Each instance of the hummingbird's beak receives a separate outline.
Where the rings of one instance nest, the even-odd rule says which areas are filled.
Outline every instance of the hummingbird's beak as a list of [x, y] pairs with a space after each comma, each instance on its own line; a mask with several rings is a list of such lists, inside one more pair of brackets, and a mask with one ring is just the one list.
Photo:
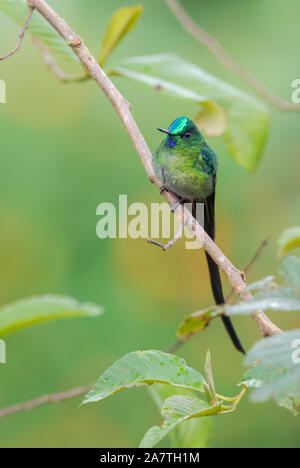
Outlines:
[[161, 128], [157, 128], [157, 130], [168, 135], [171, 135], [171, 133], [167, 130]]

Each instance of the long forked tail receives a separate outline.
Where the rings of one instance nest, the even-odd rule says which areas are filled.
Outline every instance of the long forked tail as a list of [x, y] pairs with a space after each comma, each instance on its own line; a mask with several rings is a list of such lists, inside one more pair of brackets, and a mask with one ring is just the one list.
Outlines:
[[[219, 267], [209, 255], [206, 251], [206, 257], [208, 265], [210, 277], [211, 286], [216, 305], [221, 305], [225, 303], [223, 292], [220, 274]], [[205, 200], [205, 205], [204, 228], [208, 235], [214, 240], [215, 238], [215, 193], [214, 193]], [[222, 320], [227, 331], [236, 349], [241, 353], [246, 354], [242, 345], [235, 330], [230, 317], [223, 315]], [[196, 206], [197, 205], [193, 204], [193, 214], [195, 217], [196, 211]]]

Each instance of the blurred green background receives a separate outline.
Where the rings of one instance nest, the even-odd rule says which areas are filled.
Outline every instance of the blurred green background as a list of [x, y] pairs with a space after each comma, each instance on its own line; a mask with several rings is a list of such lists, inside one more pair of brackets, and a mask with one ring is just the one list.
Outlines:
[[[96, 236], [96, 207], [103, 201], [117, 203], [119, 194], [128, 194], [128, 203], [161, 201], [157, 189], [149, 184], [137, 155], [113, 108], [94, 83], [61, 85], [49, 72], [27, 36], [21, 52], [0, 65], [0, 77], [7, 83], [7, 104], [0, 106], [1, 151], [0, 166], [0, 207], [1, 219], [0, 242], [0, 303], [4, 304], [19, 298], [50, 292], [73, 296], [80, 300], [97, 302], [105, 307], [105, 314], [98, 318], [63, 321], [30, 328], [7, 337], [7, 364], [0, 366], [0, 407], [92, 382], [112, 363], [127, 352], [140, 349], [165, 349], [173, 343], [176, 327], [186, 314], [212, 304], [207, 271], [202, 252], [186, 251], [182, 242], [165, 254], [141, 240], [99, 240]], [[249, 281], [274, 273], [280, 264], [276, 256], [276, 239], [285, 228], [299, 224], [300, 155], [299, 114], [282, 114], [271, 108], [271, 128], [261, 165], [255, 174], [250, 174], [233, 162], [220, 139], [208, 139], [219, 156], [220, 163], [217, 200], [218, 242], [237, 266], [245, 267], [263, 239], [270, 236], [274, 239], [249, 274]], [[290, 101], [292, 80], [299, 78], [299, 25], [300, 5], [298, 1], [246, 0], [185, 0], [183, 4], [197, 21], [208, 31], [217, 37], [234, 58], [279, 95]], [[100, 404], [79, 407], [80, 398], [61, 403], [48, 405], [27, 413], [18, 414], [0, 421], [0, 443], [2, 447], [136, 447], [145, 431], [162, 420], [145, 388], [122, 392]], [[134, 55], [176, 52], [215, 75], [251, 93], [239, 79], [223, 69], [213, 56], [183, 30], [161, 0], [143, 0], [145, 11], [135, 30], [128, 36], [111, 57], [111, 62]], [[235, 414], [214, 419], [213, 447], [299, 447], [299, 421], [272, 403], [253, 405], [247, 396]], [[218, 392], [224, 394], [235, 394], [244, 369], [241, 357], [233, 348], [220, 323], [217, 321], [178, 351], [191, 365], [202, 371], [207, 348], [211, 350]], [[121, 78], [114, 81], [132, 105], [133, 113], [152, 150], [162, 140], [155, 127], [165, 127], [179, 115], [195, 116], [197, 105], [158, 96], [156, 92]], [[51, 4], [85, 40], [92, 51], [97, 52], [107, 23], [115, 9], [137, 2], [113, 0], [51, 0]], [[14, 47], [20, 29], [14, 22], [0, 13], [1, 54]], [[258, 331], [250, 317], [234, 320], [247, 349], [259, 338]], [[274, 314], [275, 323], [286, 329], [300, 327], [297, 314]]]

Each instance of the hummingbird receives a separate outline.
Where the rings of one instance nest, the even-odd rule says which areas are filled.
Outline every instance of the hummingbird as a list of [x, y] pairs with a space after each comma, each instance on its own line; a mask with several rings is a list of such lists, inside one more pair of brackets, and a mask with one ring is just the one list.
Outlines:
[[[216, 231], [215, 224], [215, 195], [218, 165], [217, 157], [215, 153], [206, 142], [195, 123], [187, 117], [179, 117], [171, 124], [167, 130], [160, 128], [156, 129], [167, 135], [153, 155], [153, 168], [162, 185], [161, 191], [166, 190], [173, 192], [183, 201], [192, 203], [192, 214], [196, 219], [196, 203], [204, 203], [204, 228], [207, 234], [214, 240]], [[206, 257], [208, 265], [213, 296], [216, 304], [220, 305], [225, 304], [219, 268], [206, 251]], [[236, 349], [244, 354], [245, 352], [229, 316], [222, 315], [222, 320], [229, 335]]]

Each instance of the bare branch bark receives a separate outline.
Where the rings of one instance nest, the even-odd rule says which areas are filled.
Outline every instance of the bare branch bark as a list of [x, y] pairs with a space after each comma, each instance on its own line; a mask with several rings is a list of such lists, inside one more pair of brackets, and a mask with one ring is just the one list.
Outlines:
[[33, 13], [34, 8], [30, 6], [29, 5], [29, 10], [27, 18], [23, 28], [19, 36], [19, 38], [16, 47], [12, 50], [3, 56], [0, 56], [0, 61], [2, 61], [13, 55], [18, 51], [20, 50], [25, 34], [29, 26], [30, 21]]
[[250, 85], [256, 92], [260, 96], [281, 111], [290, 112], [300, 112], [300, 105], [287, 102], [264, 86], [264, 85], [249, 72], [244, 69], [232, 59], [216, 38], [210, 35], [191, 18], [179, 2], [178, 0], [165, 0], [166, 3], [186, 31], [208, 48], [225, 68], [237, 75]]
[[[263, 241], [258, 249], [255, 253], [248, 265], [243, 269], [244, 274], [247, 274], [262, 252], [268, 244], [270, 240], [270, 238], [268, 238]], [[232, 289], [226, 298], [225, 301], [227, 303], [229, 302], [231, 298], [234, 294], [234, 289]]]
[[0, 410], [0, 419], [19, 412], [31, 410], [39, 406], [49, 403], [54, 403], [62, 401], [76, 397], [85, 394], [94, 387], [91, 385], [75, 388], [68, 391], [53, 394], [45, 395], [36, 399], [22, 403], [11, 406]]
[[[199, 332], [195, 331], [188, 334], [184, 337], [176, 341], [172, 346], [168, 348], [167, 352], [172, 354], [173, 353], [174, 353], [180, 348], [196, 334]], [[263, 250], [268, 244], [270, 239], [268, 238], [263, 241], [258, 249], [255, 253], [248, 265], [244, 268], [243, 272], [246, 273], [250, 270], [258, 258], [261, 254]], [[225, 301], [226, 305], [230, 300], [235, 291], [232, 289], [226, 298]]]
[[91, 77], [87, 74], [73, 75], [67, 73], [59, 67], [54, 58], [51, 52], [47, 46], [43, 42], [36, 38], [33, 38], [33, 42], [41, 54], [47, 67], [61, 83], [81, 82], [85, 81]]
[[[153, 183], [160, 189], [162, 184], [155, 175], [152, 165], [152, 154], [130, 111], [130, 105], [124, 98], [119, 91], [105, 73], [85, 45], [83, 41], [49, 5], [43, 0], [28, 0], [28, 6], [37, 10], [53, 27], [70, 46], [88, 72], [105, 94], [115, 109], [131, 140], [145, 168], [149, 180]], [[244, 273], [235, 267], [192, 216], [188, 209], [184, 207], [184, 222], [188, 229], [193, 232], [198, 240], [213, 259], [226, 274], [236, 293], [243, 300], [248, 300], [252, 298], [251, 294], [246, 288], [246, 278]], [[252, 314], [252, 315], [260, 330], [261, 335], [264, 337], [273, 335], [281, 332], [262, 311], [258, 311]], [[173, 193], [165, 191], [163, 195], [170, 205], [173, 206], [180, 200]], [[179, 205], [174, 211], [180, 220], [182, 213], [182, 209]]]

